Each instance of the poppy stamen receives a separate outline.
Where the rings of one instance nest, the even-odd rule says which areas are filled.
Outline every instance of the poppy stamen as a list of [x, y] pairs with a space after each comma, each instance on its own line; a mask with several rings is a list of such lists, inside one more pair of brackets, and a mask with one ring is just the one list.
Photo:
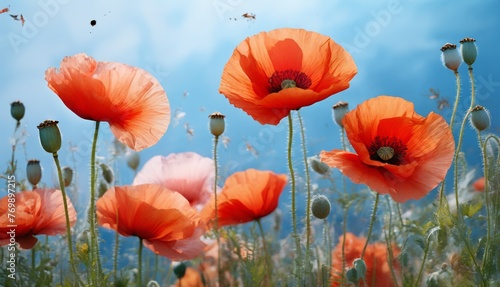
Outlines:
[[377, 155], [382, 159], [386, 161], [392, 159], [394, 155], [394, 149], [390, 147], [382, 146], [384, 147], [380, 147], [377, 151]]
[[369, 147], [370, 159], [378, 161], [389, 164], [398, 165], [402, 164], [407, 148], [405, 144], [399, 139], [395, 137], [381, 137], [377, 136], [372, 142], [371, 146]]
[[268, 90], [271, 93], [275, 93], [287, 88], [291, 88], [295, 87], [303, 89], [307, 89], [311, 86], [312, 82], [310, 78], [304, 73], [299, 71], [289, 69], [287, 70], [274, 72], [272, 76], [268, 80], [269, 85]]

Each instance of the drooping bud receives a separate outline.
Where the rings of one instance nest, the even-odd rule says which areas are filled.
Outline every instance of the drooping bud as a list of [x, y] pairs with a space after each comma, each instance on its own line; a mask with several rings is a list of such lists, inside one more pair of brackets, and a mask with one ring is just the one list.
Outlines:
[[446, 43], [441, 49], [442, 52], [441, 57], [443, 64], [449, 69], [455, 72], [457, 71], [462, 61], [462, 59], [460, 53], [456, 48], [456, 44]]
[[67, 187], [71, 184], [73, 176], [73, 171], [70, 167], [66, 166], [62, 168], [62, 174], [65, 187]]
[[56, 153], [60, 148], [62, 143], [61, 134], [59, 129], [57, 125], [59, 121], [46, 120], [36, 127], [39, 129], [39, 136], [41, 144], [44, 150], [49, 153]]
[[490, 126], [490, 118], [489, 113], [484, 107], [477, 105], [472, 110], [470, 119], [471, 123], [478, 131], [482, 131]]
[[99, 183], [97, 191], [98, 191], [98, 198], [102, 197], [108, 189], [108, 187], [106, 183], [106, 182], [101, 180]]
[[33, 159], [28, 161], [26, 171], [28, 181], [32, 184], [34, 190], [35, 190], [37, 185], [40, 181], [42, 176], [42, 171], [40, 163], [40, 161], [35, 159]]
[[331, 205], [327, 197], [323, 195], [317, 195], [313, 197], [311, 205], [311, 209], [312, 213], [315, 217], [319, 219], [323, 219], [327, 217], [330, 213]]
[[114, 180], [114, 175], [113, 171], [105, 164], [103, 162], [100, 166], [102, 170], [102, 174], [104, 179], [105, 179], [108, 184], [112, 184]]
[[464, 62], [470, 66], [475, 62], [477, 55], [477, 47], [475, 43], [476, 40], [472, 38], [465, 38], [460, 41], [461, 47], [460, 46], [462, 57]]
[[25, 107], [23, 103], [19, 101], [16, 101], [11, 103], [11, 114], [13, 118], [17, 121], [17, 126], [19, 126], [20, 122], [20, 120], [24, 117], [25, 113]]
[[348, 112], [349, 111], [348, 104], [348, 103], [340, 101], [332, 107], [332, 115], [334, 122], [335, 122], [341, 127], [343, 127], [343, 125], [342, 121], [345, 116]]
[[174, 273], [178, 279], [180, 279], [184, 277], [186, 270], [186, 265], [182, 262], [178, 263], [173, 269]]
[[126, 158], [127, 164], [132, 170], [136, 171], [138, 167], [140, 162], [140, 158], [139, 153], [138, 153], [134, 151], [128, 151], [126, 154]]
[[363, 259], [358, 258], [353, 261], [353, 265], [356, 270], [356, 271], [358, 278], [358, 279], [362, 279], [364, 280], [366, 279], [366, 275], [367, 269], [366, 265]]
[[311, 166], [312, 169], [316, 172], [321, 175], [327, 174], [330, 170], [330, 167], [325, 163], [320, 160], [317, 156], [314, 156], [309, 158], [309, 162]]
[[350, 282], [356, 284], [360, 281], [359, 280], [357, 275], [357, 271], [353, 268], [349, 268], [346, 272], [346, 279]]
[[225, 128], [225, 119], [224, 121], [225, 116], [219, 112], [215, 112], [208, 116], [210, 120], [209, 125], [210, 132], [215, 136], [217, 137], [221, 135], [224, 132]]

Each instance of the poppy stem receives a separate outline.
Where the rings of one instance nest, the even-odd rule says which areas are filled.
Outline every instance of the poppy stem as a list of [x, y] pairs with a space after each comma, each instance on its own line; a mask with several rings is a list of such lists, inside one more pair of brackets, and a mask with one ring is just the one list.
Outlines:
[[222, 274], [221, 261], [221, 253], [220, 236], [218, 230], [218, 218], [217, 185], [218, 171], [217, 152], [217, 148], [219, 137], [220, 136], [215, 135], [214, 138], [214, 148], [213, 152], [214, 162], [214, 168], [215, 172], [214, 181], [214, 202], [215, 218], [214, 233], [216, 237], [218, 253], [217, 264], [218, 276], [219, 286], [223, 286], [222, 283], [223, 278]]
[[360, 258], [363, 260], [366, 249], [369, 242], [372, 231], [376, 216], [378, 205], [380, 193], [376, 193], [376, 196], [373, 208], [373, 212], [372, 213], [367, 236], [366, 241], [361, 254]]
[[67, 199], [67, 194], [66, 196], [64, 181], [57, 152], [53, 152], [53, 156], [56, 166], [58, 174], [59, 182], [60, 187], [63, 199], [63, 205], [65, 213], [66, 229], [66, 235], [68, 243], [68, 248], [70, 259], [70, 264], [73, 272], [76, 278], [83, 287], [83, 284], [80, 279], [77, 271], [74, 259], [73, 250], [71, 230], [68, 208]]
[[96, 200], [96, 150], [100, 121], [96, 121], [91, 152], [90, 173], [90, 197], [88, 219], [90, 227], [90, 252], [91, 260], [90, 264], [91, 268], [91, 279], [97, 286], [101, 282], [100, 278], [101, 270], [99, 254], [99, 249], [97, 231], [97, 220], [95, 208]]
[[302, 263], [302, 253], [301, 249], [300, 238], [297, 231], [296, 204], [296, 183], [294, 170], [292, 160], [292, 153], [293, 131], [293, 127], [292, 116], [289, 112], [288, 119], [289, 128], [288, 139], [288, 146], [287, 151], [288, 165], [290, 174], [291, 182], [291, 192], [292, 200], [291, 207], [293, 230], [293, 236], [295, 240], [296, 246], [296, 254], [298, 254], [297, 260], [295, 260], [296, 268], [295, 275], [298, 280], [297, 284], [301, 283]]
[[142, 251], [143, 247], [142, 240], [143, 239], [139, 238], [138, 259], [138, 265], [137, 286], [142, 286]]
[[394, 267], [393, 264], [394, 258], [392, 246], [392, 229], [393, 231], [392, 222], [392, 213], [391, 202], [388, 196], [384, 197], [386, 198], [389, 214], [388, 221], [388, 227], [384, 232], [384, 236], [386, 241], [387, 249], [387, 253], [389, 258], [388, 261], [391, 274], [394, 285], [394, 286], [398, 287], [397, 278], [394, 271]]
[[[342, 259], [342, 270], [345, 270], [346, 265], [345, 258], [345, 248], [347, 227], [348, 205], [349, 205], [348, 201], [348, 197], [346, 187], [346, 179], [344, 175], [342, 175], [342, 189], [343, 193], [342, 195], [344, 200], [343, 209], [343, 219], [342, 232], [343, 236], [342, 243], [342, 249], [341, 253]], [[347, 152], [347, 148], [345, 134], [345, 130], [343, 126], [341, 126], [341, 140], [342, 150]], [[345, 272], [342, 272], [342, 276], [341, 280], [342, 284], [345, 283]]]
[[[116, 231], [115, 234], [115, 238], [114, 255], [113, 274], [115, 282], [117, 282], [117, 268], [119, 257], [118, 259], [119, 243], [119, 233]], [[116, 230], [117, 230], [118, 230], [119, 226], [119, 220], [118, 213], [118, 209], [116, 209]]]
[[[306, 145], [307, 147], [305, 136], [305, 131], [301, 115], [297, 109], [297, 113], [300, 127], [303, 156], [303, 159], [305, 167], [305, 172], [307, 191], [306, 219], [306, 247], [305, 258], [306, 266], [310, 266], [309, 262], [310, 260], [310, 252], [311, 230], [310, 222], [311, 220], [311, 186], [309, 168], [307, 157], [307, 152]], [[306, 268], [306, 277], [309, 272], [310, 268]]]
[[[492, 135], [488, 135], [483, 143], [480, 136], [480, 132], [478, 130], [478, 137], [481, 143], [481, 148], [483, 157], [483, 161], [484, 191], [484, 201], [485, 207], [487, 214], [487, 238], [483, 256], [482, 264], [482, 268], [483, 272], [486, 271], [486, 264], [490, 264], [494, 261], [489, 259], [489, 254], [491, 242], [491, 227], [492, 225], [491, 220], [491, 216], [489, 207], [489, 203], [490, 199], [489, 200], [488, 181], [489, 172], [488, 160], [486, 150], [486, 145], [489, 140], [493, 139], [497, 141], [497, 145], [500, 146], [500, 140], [496, 136]], [[500, 166], [500, 154], [498, 157], [499, 164], [498, 162], [497, 166]], [[496, 202], [492, 199], [494, 204]], [[497, 214], [495, 211], [493, 214]]]
[[453, 133], [453, 127], [455, 119], [457, 109], [460, 97], [461, 87], [460, 81], [460, 77], [457, 69], [456, 71], [455, 69], [454, 73], [456, 80], [456, 95], [453, 109], [452, 116], [450, 122], [450, 128]]
[[272, 267], [271, 258], [268, 252], [268, 250], [264, 234], [263, 229], [260, 218], [255, 221], [257, 221], [260, 232], [262, 238], [264, 255], [265, 255], [266, 261], [268, 268], [268, 273], [267, 271], [269, 281], [272, 282]]

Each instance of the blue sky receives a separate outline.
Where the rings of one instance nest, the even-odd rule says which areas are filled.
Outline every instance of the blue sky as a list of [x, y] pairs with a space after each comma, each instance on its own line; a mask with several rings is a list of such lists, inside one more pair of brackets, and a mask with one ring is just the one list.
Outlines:
[[[306, 125], [310, 155], [340, 147], [338, 129], [331, 120], [331, 106], [341, 100], [349, 102], [351, 109], [363, 101], [381, 94], [400, 96], [415, 103], [417, 112], [424, 115], [437, 110], [437, 101], [427, 97], [429, 87], [436, 88], [452, 105], [455, 92], [455, 80], [452, 72], [443, 67], [440, 60], [440, 47], [448, 42], [457, 44], [464, 36], [477, 39], [480, 54], [474, 64], [479, 102], [491, 111], [493, 125], [490, 131], [498, 133], [499, 125], [494, 116], [500, 113], [498, 59], [499, 1], [319, 1], [265, 1], [221, 0], [193, 1], [128, 1], [88, 1], [74, 0], [8, 1], [0, 0], [0, 8], [9, 7], [11, 14], [22, 14], [26, 20], [24, 27], [6, 14], [0, 14], [0, 88], [1, 126], [0, 161], [5, 166], [10, 156], [10, 141], [15, 124], [9, 113], [11, 101], [20, 100], [26, 105], [26, 115], [22, 122], [26, 133], [26, 157], [21, 147], [16, 154], [20, 168], [19, 176], [23, 176], [26, 159], [39, 158], [44, 168], [43, 182], [50, 186], [54, 179], [52, 158], [40, 148], [36, 125], [47, 119], [59, 120], [65, 145], [59, 154], [63, 165], [72, 165], [74, 155], [83, 191], [88, 177], [88, 160], [94, 123], [79, 118], [64, 106], [57, 96], [47, 87], [44, 74], [48, 67], [58, 67], [62, 57], [84, 52], [99, 61], [117, 61], [144, 68], [156, 76], [167, 92], [173, 115], [185, 112], [176, 125], [174, 118], [167, 132], [157, 145], [141, 152], [141, 164], [156, 154], [166, 155], [172, 152], [195, 151], [205, 156], [211, 156], [212, 142], [207, 127], [209, 113], [219, 111], [226, 115], [227, 126], [225, 135], [231, 139], [228, 148], [220, 147], [221, 170], [227, 173], [252, 167], [286, 173], [285, 154], [287, 131], [286, 119], [276, 127], [260, 125], [242, 111], [232, 106], [217, 92], [222, 70], [233, 50], [243, 39], [257, 33], [283, 27], [303, 28], [327, 35], [350, 51], [360, 71], [351, 82], [351, 88], [301, 111]], [[465, 150], [473, 166], [480, 167], [477, 157], [479, 152], [473, 131], [468, 127]], [[112, 136], [106, 123], [101, 128], [99, 157], [109, 158], [107, 147]], [[467, 107], [470, 88], [465, 66], [461, 66], [463, 110]], [[123, 184], [132, 183], [132, 173], [124, 168], [119, 177]], [[255, 21], [241, 18], [244, 13], [256, 14]], [[451, 108], [440, 112], [449, 122]], [[254, 155], [245, 148], [250, 143], [259, 154]], [[78, 148], [72, 155], [69, 151], [69, 142]], [[186, 126], [194, 131], [194, 136], [187, 135]], [[89, 23], [92, 19], [98, 22], [93, 28]]]

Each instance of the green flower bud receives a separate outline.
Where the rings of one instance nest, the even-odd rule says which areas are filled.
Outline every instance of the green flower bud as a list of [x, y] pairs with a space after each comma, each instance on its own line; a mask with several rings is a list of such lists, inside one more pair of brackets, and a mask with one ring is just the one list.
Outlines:
[[365, 281], [367, 268], [365, 263], [363, 259], [358, 258], [353, 261], [353, 265], [356, 270], [358, 278], [359, 279], [363, 279]]
[[477, 55], [477, 48], [475, 42], [476, 40], [472, 38], [465, 38], [460, 41], [461, 47], [460, 46], [462, 57], [464, 62], [470, 66], [471, 65], [475, 62]]
[[471, 123], [478, 131], [482, 131], [490, 126], [490, 118], [489, 113], [484, 107], [477, 105], [472, 110], [470, 118]]
[[61, 146], [62, 140], [60, 131], [57, 125], [59, 121], [46, 120], [36, 127], [39, 129], [39, 136], [41, 144], [44, 150], [50, 153], [57, 153]]
[[359, 280], [357, 275], [357, 271], [353, 268], [349, 268], [346, 272], [346, 279], [350, 282], [356, 284], [360, 281]]
[[20, 123], [20, 120], [24, 117], [25, 113], [25, 107], [23, 103], [19, 101], [16, 101], [11, 103], [11, 114], [14, 119], [17, 120], [17, 125], [21, 124]]
[[442, 53], [441, 57], [443, 64], [449, 69], [456, 72], [461, 64], [462, 60], [460, 53], [456, 48], [456, 45], [448, 43], [441, 48]]
[[138, 167], [140, 162], [140, 158], [139, 153], [138, 153], [134, 151], [129, 151], [128, 153], [127, 151], [126, 158], [127, 164], [132, 170], [136, 171]]
[[346, 114], [349, 112], [348, 103], [340, 101], [332, 107], [332, 115], [334, 122], [335, 122], [341, 127], [343, 127], [343, 125], [342, 121]]
[[108, 187], [106, 183], [107, 182], [105, 182], [101, 180], [99, 183], [98, 188], [98, 198], [102, 197], [108, 189]]
[[173, 268], [174, 273], [178, 279], [180, 279], [184, 277], [186, 270], [186, 265], [182, 262], [181, 262]]
[[210, 121], [209, 122], [209, 127], [210, 131], [213, 135], [217, 137], [221, 135], [224, 132], [225, 128], [225, 119], [224, 121], [225, 116], [218, 112], [215, 112], [210, 115], [209, 116]]
[[70, 167], [66, 166], [62, 168], [62, 174], [65, 187], [69, 186], [71, 184], [73, 176], [73, 171]]
[[315, 217], [319, 219], [323, 219], [327, 217], [329, 215], [331, 207], [330, 203], [327, 197], [323, 195], [317, 195], [312, 199], [311, 208], [312, 213]]
[[310, 157], [309, 160], [311, 168], [316, 172], [321, 175], [327, 174], [330, 171], [330, 167], [326, 164], [323, 162], [321, 162], [317, 156], [313, 156], [315, 157]]
[[104, 179], [105, 179], [108, 184], [112, 184], [114, 180], [114, 175], [113, 171], [104, 163], [100, 165], [100, 166], [102, 170], [102, 174]]
[[42, 176], [42, 171], [41, 167], [40, 162], [39, 160], [33, 159], [34, 160], [29, 160], [27, 164], [26, 172], [28, 180], [33, 186], [34, 190], [40, 181]]

